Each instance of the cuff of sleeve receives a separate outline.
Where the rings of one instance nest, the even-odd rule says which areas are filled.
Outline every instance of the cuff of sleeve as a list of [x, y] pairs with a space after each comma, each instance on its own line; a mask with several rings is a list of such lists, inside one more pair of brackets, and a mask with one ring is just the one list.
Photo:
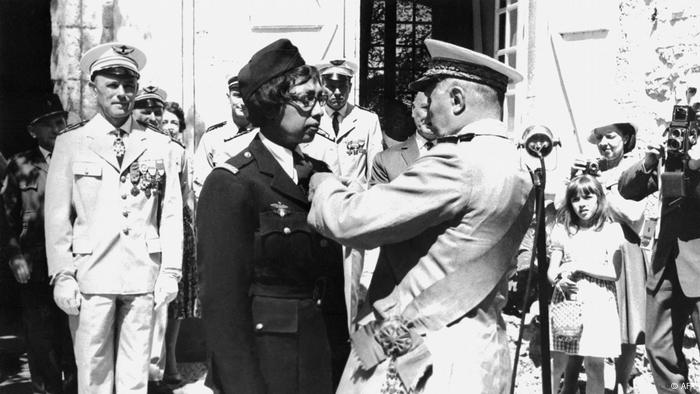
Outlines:
[[641, 166], [642, 168], [642, 172], [645, 174], [649, 174], [653, 171], [653, 167], [652, 169], [646, 169], [645, 163], [643, 161]]
[[180, 281], [182, 275], [181, 270], [173, 268], [168, 268], [166, 267], [161, 269], [160, 274], [161, 275], [163, 275], [171, 277], [177, 280], [178, 281]]
[[50, 278], [50, 285], [55, 285], [56, 281], [64, 277], [69, 277], [73, 279], [75, 279], [76, 275], [76, 271], [75, 267], [70, 269], [65, 269], [61, 270], [55, 274]]

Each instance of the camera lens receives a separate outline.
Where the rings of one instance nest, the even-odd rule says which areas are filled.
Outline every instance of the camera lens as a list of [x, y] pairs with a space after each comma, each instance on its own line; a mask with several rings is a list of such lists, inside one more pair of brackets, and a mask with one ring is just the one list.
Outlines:
[[679, 150], [681, 147], [681, 143], [679, 140], [675, 139], [668, 139], [667, 144], [668, 149], [671, 150]]

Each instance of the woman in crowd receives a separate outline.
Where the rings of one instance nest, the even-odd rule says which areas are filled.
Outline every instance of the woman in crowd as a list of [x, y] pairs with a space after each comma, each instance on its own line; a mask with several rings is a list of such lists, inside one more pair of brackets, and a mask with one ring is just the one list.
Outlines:
[[604, 393], [604, 358], [617, 357], [620, 353], [619, 319], [615, 293], [615, 282], [619, 274], [621, 229], [609, 221], [606, 200], [602, 185], [592, 175], [580, 175], [571, 180], [566, 189], [564, 205], [557, 211], [557, 221], [551, 235], [551, 257], [548, 276], [555, 288], [551, 303], [552, 307], [573, 296], [581, 302], [582, 330], [579, 338], [565, 338], [558, 335], [554, 329], [551, 337], [552, 363], [552, 392], [557, 392], [561, 375], [565, 368], [569, 356], [583, 356], [587, 376], [586, 393]]
[[[308, 225], [306, 219], [310, 207], [307, 197], [308, 178], [315, 171], [329, 171], [325, 164], [300, 154], [297, 144], [311, 140], [318, 129], [325, 99], [317, 70], [305, 64], [297, 49], [289, 40], [281, 39], [258, 51], [238, 75], [241, 93], [253, 124], [261, 131], [242, 152], [215, 168], [206, 179], [198, 202], [197, 219], [197, 246], [203, 318], [210, 361], [207, 384], [224, 393], [332, 393], [332, 340], [334, 327], [347, 329], [346, 323], [334, 324], [327, 320], [326, 308], [334, 288], [332, 277], [342, 277], [341, 249], [338, 244], [314, 232]], [[342, 306], [342, 291], [337, 291], [337, 300]]]
[[[197, 267], [195, 259], [195, 245], [193, 215], [193, 198], [188, 173], [190, 158], [185, 152], [183, 156], [183, 171], [181, 175], [181, 182], [183, 194], [184, 242], [182, 273], [182, 277], [179, 283], [179, 290], [176, 299], [169, 304], [167, 328], [165, 335], [165, 361], [163, 377], [163, 383], [172, 388], [181, 386], [184, 382], [177, 369], [176, 356], [176, 346], [181, 320], [185, 318], [200, 318], [200, 308], [198, 296], [197, 275]], [[183, 142], [183, 133], [186, 127], [183, 110], [177, 102], [166, 102], [163, 114], [162, 130], [176, 140]]]

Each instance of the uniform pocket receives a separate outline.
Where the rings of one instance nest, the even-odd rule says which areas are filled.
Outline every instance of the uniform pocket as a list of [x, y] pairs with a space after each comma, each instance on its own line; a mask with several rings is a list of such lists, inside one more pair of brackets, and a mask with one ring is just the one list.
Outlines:
[[72, 169], [74, 176], [79, 177], [91, 177], [102, 178], [102, 168], [100, 164], [93, 162], [73, 162]]
[[253, 297], [252, 304], [253, 330], [257, 333], [297, 333], [298, 329], [298, 300], [264, 297]]

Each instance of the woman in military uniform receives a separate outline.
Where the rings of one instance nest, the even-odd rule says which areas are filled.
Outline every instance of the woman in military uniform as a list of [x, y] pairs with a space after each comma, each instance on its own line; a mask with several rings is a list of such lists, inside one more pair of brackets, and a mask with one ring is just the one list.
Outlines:
[[329, 170], [325, 164], [300, 154], [297, 144], [311, 140], [318, 129], [324, 98], [317, 70], [305, 64], [296, 47], [283, 38], [260, 50], [239, 73], [241, 92], [254, 126], [260, 127], [260, 134], [240, 153], [214, 169], [205, 181], [198, 205], [197, 219], [200, 290], [210, 365], [207, 384], [224, 393], [332, 393], [332, 357], [337, 364], [345, 361], [342, 352], [331, 353], [335, 343], [347, 341], [347, 332], [337, 332], [345, 327], [342, 293], [342, 271], [340, 246], [313, 231], [306, 222], [309, 206], [306, 190], [311, 172]]

